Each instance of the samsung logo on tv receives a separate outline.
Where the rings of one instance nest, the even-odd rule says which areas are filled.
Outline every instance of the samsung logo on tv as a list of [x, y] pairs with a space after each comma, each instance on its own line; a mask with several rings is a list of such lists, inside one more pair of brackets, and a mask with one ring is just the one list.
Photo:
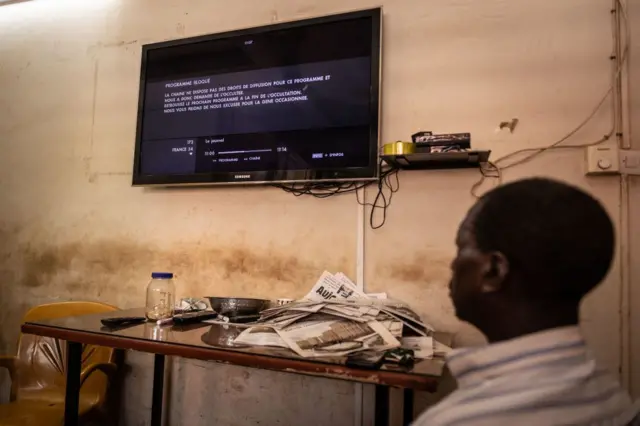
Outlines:
[[240, 174], [238, 175], [234, 175], [234, 178], [237, 179], [250, 179], [251, 177], [251, 175], [245, 174]]

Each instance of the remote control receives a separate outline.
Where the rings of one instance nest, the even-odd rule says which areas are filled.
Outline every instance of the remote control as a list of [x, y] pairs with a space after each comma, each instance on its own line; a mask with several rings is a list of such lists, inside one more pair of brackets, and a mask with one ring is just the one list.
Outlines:
[[108, 327], [117, 327], [127, 325], [131, 325], [138, 324], [142, 323], [146, 321], [146, 317], [115, 317], [111, 318], [105, 318], [101, 320], [102, 324]]

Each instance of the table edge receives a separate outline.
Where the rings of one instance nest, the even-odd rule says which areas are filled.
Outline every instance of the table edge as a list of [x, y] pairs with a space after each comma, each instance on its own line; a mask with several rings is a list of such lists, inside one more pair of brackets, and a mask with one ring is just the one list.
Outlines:
[[335, 379], [368, 384], [381, 385], [431, 392], [436, 392], [441, 376], [415, 375], [385, 370], [375, 370], [355, 369], [341, 365], [321, 363], [303, 359], [297, 360], [243, 352], [227, 350], [213, 347], [209, 348], [188, 345], [170, 342], [158, 342], [122, 336], [112, 336], [96, 333], [31, 323], [24, 323], [21, 327], [22, 333], [44, 336], [68, 341], [126, 350], [134, 350], [150, 353], [211, 361], [246, 367]]

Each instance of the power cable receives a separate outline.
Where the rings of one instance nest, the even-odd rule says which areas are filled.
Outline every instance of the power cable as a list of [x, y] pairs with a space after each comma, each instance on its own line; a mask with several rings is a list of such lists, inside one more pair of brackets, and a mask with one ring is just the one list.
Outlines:
[[[613, 135], [615, 131], [615, 126], [606, 134], [601, 138], [591, 143], [581, 144], [562, 145], [562, 143], [569, 139], [589, 123], [601, 108], [612, 93], [622, 72], [628, 57], [630, 42], [630, 33], [627, 13], [625, 7], [620, 0], [617, 0], [618, 9], [624, 22], [626, 39], [622, 55], [620, 59], [619, 65], [614, 74], [610, 85], [595, 107], [587, 117], [568, 133], [557, 141], [547, 146], [534, 148], [528, 148], [515, 151], [505, 155], [493, 161], [479, 166], [481, 177], [470, 189], [471, 194], [477, 198], [481, 197], [475, 192], [482, 185], [487, 177], [497, 178], [500, 185], [502, 182], [502, 172], [507, 169], [523, 164], [530, 161], [544, 152], [557, 149], [572, 149], [590, 147], [600, 144], [610, 139]], [[527, 156], [506, 165], [501, 165], [504, 161], [524, 153], [529, 153]], [[611, 59], [616, 59], [614, 54]], [[614, 110], [614, 115], [618, 112]]]
[[[400, 184], [398, 175], [399, 169], [394, 167], [383, 169], [383, 163], [381, 159], [378, 165], [380, 172], [380, 176], [375, 181], [361, 182], [357, 181], [335, 182], [308, 182], [297, 184], [274, 184], [273, 186], [283, 190], [296, 196], [308, 195], [321, 199], [348, 193], [355, 193], [357, 203], [371, 208], [369, 219], [369, 224], [372, 229], [379, 229], [385, 224], [387, 215], [387, 210], [390, 206], [393, 195], [399, 190]], [[377, 186], [377, 193], [372, 203], [366, 202], [366, 194], [362, 201], [358, 194], [359, 189], [364, 189], [374, 184]], [[376, 216], [378, 212], [381, 212], [382, 217], [380, 221], [376, 222]]]

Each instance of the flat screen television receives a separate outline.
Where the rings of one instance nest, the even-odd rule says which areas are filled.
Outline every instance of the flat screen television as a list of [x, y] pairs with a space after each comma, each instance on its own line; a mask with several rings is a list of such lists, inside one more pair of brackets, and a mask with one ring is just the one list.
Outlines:
[[295, 182], [377, 179], [378, 171], [379, 105], [381, 34], [381, 12], [380, 8], [152, 44], [143, 46], [133, 179], [133, 185], [164, 185]]

